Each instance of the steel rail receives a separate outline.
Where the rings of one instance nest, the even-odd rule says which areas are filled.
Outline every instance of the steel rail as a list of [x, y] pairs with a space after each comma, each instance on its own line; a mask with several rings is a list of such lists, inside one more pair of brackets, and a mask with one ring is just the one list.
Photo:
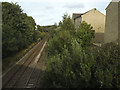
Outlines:
[[[29, 79], [27, 81], [25, 85], [24, 88], [29, 88], [28, 86], [29, 86], [29, 83], [32, 76], [34, 74], [36, 66], [37, 67], [38, 63], [40, 61], [40, 58], [46, 43], [46, 41], [44, 42], [43, 46], [40, 52], [40, 56], [39, 59], [37, 60], [36, 65], [34, 67], [33, 71], [31, 72], [31, 74], [30, 74]], [[36, 84], [37, 81], [37, 79], [36, 79], [35, 84]], [[35, 85], [32, 87], [33, 88], [35, 87]], [[38, 73], [39, 74], [39, 73]], [[39, 75], [38, 76], [39, 76]], [[31, 83], [30, 83], [31, 84]]]
[[[36, 50], [37, 50], [38, 45], [44, 40], [41, 41], [35, 46], [31, 49], [31, 52], [29, 52], [29, 54], [27, 53], [28, 55], [27, 59], [25, 61], [22, 62], [22, 64], [25, 64], [32, 55], [33, 53], [35, 53]], [[23, 66], [19, 66], [15, 71], [11, 77], [10, 78], [4, 85], [3, 88], [8, 85], [7, 85], [10, 81]], [[24, 60], [25, 57], [21, 61]], [[19, 61], [19, 62], [21, 62]], [[37, 53], [37, 52], [36, 53]], [[35, 54], [34, 55], [35, 55]], [[26, 55], [25, 56], [26, 56]]]

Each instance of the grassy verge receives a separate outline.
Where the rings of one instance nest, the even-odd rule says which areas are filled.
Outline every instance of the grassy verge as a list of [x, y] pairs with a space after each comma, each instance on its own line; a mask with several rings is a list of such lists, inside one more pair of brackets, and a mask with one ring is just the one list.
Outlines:
[[38, 43], [35, 42], [33, 43], [27, 48], [22, 50], [14, 55], [3, 59], [2, 62], [2, 74], [3, 74], [12, 66], [18, 61], [31, 49]]

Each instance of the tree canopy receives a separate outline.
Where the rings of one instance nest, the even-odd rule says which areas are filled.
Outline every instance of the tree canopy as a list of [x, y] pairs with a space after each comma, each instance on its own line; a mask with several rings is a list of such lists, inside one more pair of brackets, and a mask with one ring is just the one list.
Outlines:
[[2, 21], [2, 42], [3, 58], [16, 53], [17, 52], [27, 47], [33, 42], [35, 41], [35, 38], [34, 33], [36, 33], [35, 28], [36, 24], [34, 20], [31, 16], [27, 16], [27, 14], [25, 13], [23, 13], [23, 11], [20, 6], [16, 3], [2, 2], [2, 18], [3, 16]]
[[61, 30], [59, 30], [54, 34], [52, 38], [50, 38], [47, 44], [46, 53], [47, 53], [46, 64], [46, 65], [43, 77], [42, 78], [41, 85], [42, 87], [51, 88], [110, 88], [108, 87], [117, 88], [115, 87], [119, 88], [120, 86], [120, 77], [119, 73], [120, 69], [119, 70], [120, 62], [120, 52], [118, 45], [114, 44], [108, 44], [101, 48], [93, 45], [92, 42], [93, 37], [94, 39], [94, 32], [92, 29], [91, 25], [90, 25], [85, 22], [83, 22], [81, 23], [79, 28], [75, 34], [72, 34], [70, 30], [74, 28], [74, 25], [72, 24], [70, 17], [65, 16], [64, 18], [63, 16], [63, 21], [61, 21], [59, 26]]
[[71, 17], [66, 14], [64, 14], [62, 23], [60, 20], [59, 25], [60, 25], [62, 30], [64, 30], [75, 31], [75, 26], [71, 18], [69, 18]]
[[94, 36], [95, 38], [94, 33], [96, 31], [94, 31], [92, 26], [89, 24], [87, 24], [84, 20], [80, 25], [80, 26], [77, 31], [76, 35], [77, 39], [78, 42], [82, 44], [81, 46], [84, 48], [85, 48], [91, 45], [93, 41]]

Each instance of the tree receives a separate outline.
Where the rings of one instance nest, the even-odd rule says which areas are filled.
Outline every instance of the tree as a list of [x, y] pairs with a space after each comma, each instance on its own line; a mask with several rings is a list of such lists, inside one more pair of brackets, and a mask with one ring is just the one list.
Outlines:
[[63, 17], [63, 21], [61, 22], [60, 23], [61, 29], [64, 30], [68, 30], [74, 32], [75, 32], [75, 26], [71, 18], [70, 19], [70, 15], [69, 17], [66, 13]]
[[37, 25], [37, 30], [41, 32], [43, 32], [44, 31], [44, 27], [39, 25]]
[[[45, 71], [43, 76], [41, 84], [42, 84], [42, 87], [53, 88], [90, 88], [111, 88], [109, 87], [115, 88], [119, 88], [120, 86], [120, 74], [119, 76], [120, 68], [120, 49], [118, 46], [118, 44], [107, 44], [102, 47], [93, 46], [91, 45], [93, 37], [94, 37], [94, 31], [92, 31], [92, 29], [91, 25], [87, 24], [86, 22], [82, 22], [78, 30], [74, 36], [69, 33], [72, 31], [63, 29], [62, 30], [54, 34], [52, 38], [50, 38], [47, 44], [47, 48], [46, 51], [47, 55]], [[63, 18], [66, 19], [66, 16]], [[65, 29], [67, 27], [66, 25]]]
[[20, 35], [21, 33], [18, 29], [22, 21], [21, 17], [22, 13], [22, 10], [19, 5], [11, 3], [11, 4], [7, 2], [2, 2], [2, 18], [3, 16], [2, 20], [3, 18], [2, 23], [2, 37], [3, 35], [2, 40], [3, 42], [2, 43], [3, 53], [3, 57], [8, 55], [14, 52], [17, 52], [18, 51], [18, 47], [17, 45], [19, 36], [20, 37], [22, 36]]
[[82, 44], [82, 47], [85, 48], [91, 45], [92, 43], [92, 41], [94, 37], [94, 32], [93, 27], [89, 24], [88, 24], [84, 21], [80, 24], [80, 28], [79, 26], [77, 33], [76, 34], [77, 41]]
[[2, 42], [3, 58], [14, 54], [19, 51], [29, 46], [33, 41], [33, 36], [35, 29], [36, 24], [33, 18], [29, 16], [28, 17], [26, 13], [23, 13], [23, 11], [20, 6], [17, 3], [13, 4], [15, 3], [2, 2], [2, 18], [3, 16], [2, 25]]
[[55, 56], [53, 55], [59, 54], [63, 51], [65, 47], [63, 46], [67, 46], [67, 47], [71, 45], [71, 38], [72, 38], [69, 31], [60, 31], [62, 32], [57, 32], [53, 37], [53, 39], [50, 39], [48, 44], [47, 47], [48, 47], [47, 50], [50, 56]]
[[59, 25], [61, 28], [62, 23], [60, 20]]

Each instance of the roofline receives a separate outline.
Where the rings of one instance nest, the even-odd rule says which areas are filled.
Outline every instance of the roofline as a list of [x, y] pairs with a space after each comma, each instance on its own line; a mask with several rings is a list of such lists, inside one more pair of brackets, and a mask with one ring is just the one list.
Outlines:
[[94, 9], [95, 10], [96, 10], [101, 13], [101, 14], [105, 16], [104, 14], [95, 8], [92, 9], [84, 13], [85, 14]]
[[[106, 8], [105, 10], [109, 7], [112, 2], [114, 2], [116, 1], [112, 0]], [[117, 2], [116, 0], [117, 3], [120, 3], [120, 1]]]
[[88, 10], [88, 11], [83, 14], [85, 14], [89, 12], [94, 9], [95, 10], [96, 10], [98, 9], [94, 8], [90, 10]]
[[111, 2], [110, 2], [108, 6], [107, 6], [105, 10], [110, 6]]
[[[79, 18], [83, 13], [73, 13], [72, 16], [73, 19]], [[80, 15], [74, 18], [73, 17], [74, 14], [77, 14]]]
[[98, 13], [99, 11], [102, 15], [107, 16], [105, 15], [101, 12], [98, 10]]
[[[81, 14], [82, 16], [83, 15], [89, 12], [94, 9], [95, 10], [96, 10], [101, 13], [101, 14], [105, 16], [105, 15], [95, 8], [92, 9], [87, 11], [88, 12], [82, 13], [80, 14], [79, 12], [80, 16], [75, 17], [77, 18], [73, 18], [76, 19], [78, 18], [81, 17]], [[73, 14], [75, 14], [74, 12]]]
[[82, 14], [83, 16], [83, 13], [78, 16], [73, 19], [76, 19], [78, 18], [81, 17]]
[[72, 13], [75, 14], [82, 14], [80, 13]]

